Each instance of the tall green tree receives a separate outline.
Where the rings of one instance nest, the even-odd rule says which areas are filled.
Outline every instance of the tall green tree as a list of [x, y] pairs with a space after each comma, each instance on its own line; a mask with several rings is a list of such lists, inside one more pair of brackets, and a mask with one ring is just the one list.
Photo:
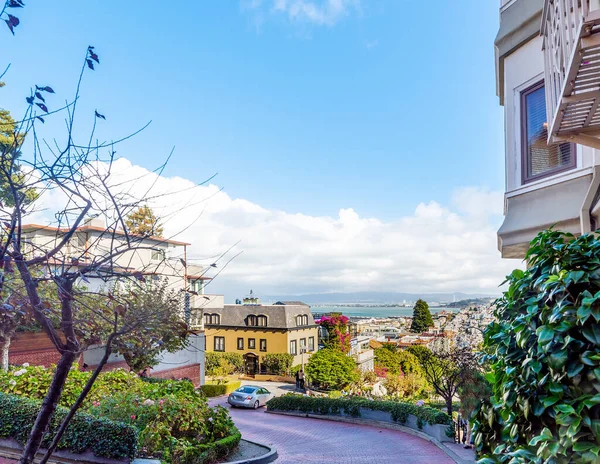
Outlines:
[[427, 302], [421, 299], [419, 299], [416, 303], [413, 309], [413, 318], [410, 331], [417, 333], [421, 333], [429, 329], [428, 328], [433, 326], [433, 320]]
[[360, 377], [353, 358], [344, 354], [340, 349], [326, 348], [316, 352], [310, 357], [305, 369], [309, 381], [314, 385], [325, 390], [339, 390], [344, 388], [353, 382], [357, 381]]
[[181, 316], [181, 297], [175, 291], [169, 289], [167, 279], [157, 281], [150, 281], [137, 285], [130, 285], [118, 292], [114, 296], [116, 304], [114, 310], [122, 315], [125, 326], [129, 329], [125, 336], [117, 337], [113, 343], [116, 352], [120, 353], [132, 370], [137, 371], [156, 365], [160, 360], [160, 355], [164, 352], [175, 352], [187, 347], [188, 329]]
[[150, 207], [146, 205], [143, 205], [128, 215], [125, 221], [128, 231], [134, 235], [162, 237], [164, 230], [162, 224], [160, 224], [158, 218]]

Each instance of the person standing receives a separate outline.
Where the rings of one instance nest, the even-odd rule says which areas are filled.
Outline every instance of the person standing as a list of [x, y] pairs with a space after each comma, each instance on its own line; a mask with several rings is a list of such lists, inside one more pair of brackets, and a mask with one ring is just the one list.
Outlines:
[[300, 387], [300, 371], [297, 371], [295, 375], [296, 385], [296, 389], [299, 389]]
[[300, 370], [299, 373], [299, 377], [300, 389], [303, 390], [305, 389], [304, 382], [305, 384], [305, 378], [303, 370]]

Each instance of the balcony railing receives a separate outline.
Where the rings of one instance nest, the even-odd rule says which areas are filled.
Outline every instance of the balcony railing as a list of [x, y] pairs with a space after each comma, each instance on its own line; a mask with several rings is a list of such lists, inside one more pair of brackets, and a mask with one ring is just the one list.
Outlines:
[[[543, 43], [545, 66], [545, 82], [547, 109], [548, 132], [549, 142], [556, 142], [570, 139], [583, 144], [600, 130], [600, 0], [545, 0], [541, 31]], [[583, 139], [575, 139], [583, 133]]]

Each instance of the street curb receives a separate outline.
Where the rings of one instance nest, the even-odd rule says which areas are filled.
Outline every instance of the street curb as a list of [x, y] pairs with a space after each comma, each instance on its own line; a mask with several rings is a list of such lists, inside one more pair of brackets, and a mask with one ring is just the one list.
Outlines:
[[466, 464], [473, 463], [476, 461], [464, 460], [441, 442], [427, 434], [402, 425], [384, 422], [368, 419], [355, 418], [340, 416], [332, 416], [295, 412], [266, 410], [265, 413], [309, 418], [363, 425], [399, 431], [424, 439], [434, 444], [458, 464]]
[[249, 440], [243, 439], [245, 441], [252, 444], [269, 449], [268, 453], [262, 456], [245, 460], [232, 461], [228, 461], [222, 464], [267, 464], [272, 462], [276, 460], [278, 456], [276, 448], [261, 443], [255, 442]]

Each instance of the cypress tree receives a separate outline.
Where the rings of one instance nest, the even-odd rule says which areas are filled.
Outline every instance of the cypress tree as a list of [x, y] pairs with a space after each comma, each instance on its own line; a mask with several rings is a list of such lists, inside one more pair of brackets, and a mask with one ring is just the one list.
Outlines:
[[429, 327], [433, 326], [433, 321], [427, 302], [421, 299], [419, 299], [416, 303], [413, 309], [413, 318], [410, 331], [417, 333], [425, 332]]

